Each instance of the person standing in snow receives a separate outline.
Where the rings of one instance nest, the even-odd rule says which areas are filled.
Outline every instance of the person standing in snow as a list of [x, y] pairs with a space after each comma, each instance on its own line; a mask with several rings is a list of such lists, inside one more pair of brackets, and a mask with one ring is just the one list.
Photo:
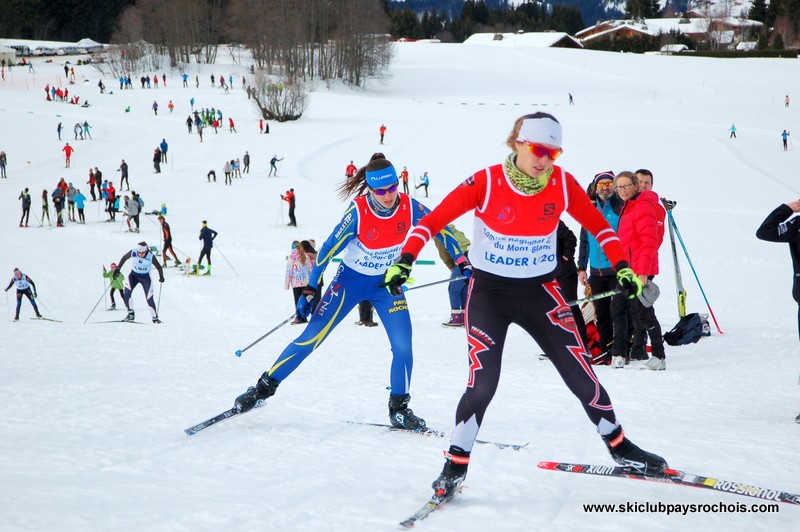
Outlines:
[[409, 172], [407, 171], [407, 167], [404, 166], [402, 171], [400, 174], [400, 179], [402, 183], [403, 187], [403, 191], [405, 194], [409, 194], [409, 188], [408, 184], [409, 176]]
[[733, 125], [729, 128], [730, 133], [729, 138], [737, 138], [736, 132], [736, 128], [735, 124], [731, 124]]
[[188, 133], [191, 134], [192, 133], [192, 129], [193, 121], [191, 116], [192, 115], [188, 116], [185, 123], [186, 123], [188, 129]]
[[286, 191], [285, 195], [281, 195], [281, 199], [287, 202], [289, 206], [288, 214], [290, 222], [286, 225], [295, 227], [297, 226], [295, 214], [296, 198], [293, 187], [290, 190]]
[[74, 197], [74, 202], [77, 209], [78, 215], [78, 224], [85, 224], [85, 219], [84, 210], [85, 206], [86, 196], [81, 193], [80, 189], [76, 189], [76, 193]]
[[159, 274], [158, 282], [162, 284], [165, 280], [162, 267], [145, 242], [139, 242], [137, 246], [123, 256], [117, 265], [120, 270], [127, 260], [132, 259], [132, 265], [123, 294], [123, 299], [128, 310], [125, 321], [135, 321], [135, 313], [130, 299], [132, 292], [136, 286], [141, 284], [149, 307], [153, 324], [161, 323], [157, 313], [150, 273], [154, 266]]
[[6, 293], [13, 285], [16, 285], [16, 308], [14, 322], [19, 321], [19, 316], [21, 308], [23, 296], [27, 297], [33, 308], [37, 318], [42, 318], [35, 300], [37, 294], [35, 284], [32, 279], [23, 273], [17, 267], [13, 271], [13, 276], [5, 290]]
[[167, 163], [167, 156], [168, 144], [165, 139], [162, 138], [162, 140], [159, 146], [160, 147], [161, 155], [161, 162], [163, 163]]
[[518, 118], [505, 142], [512, 152], [504, 162], [478, 171], [451, 192], [408, 236], [398, 261], [384, 272], [385, 285], [391, 294], [402, 294], [402, 286], [410, 277], [412, 264], [428, 240], [448, 223], [473, 209], [475, 217], [475, 229], [470, 250], [470, 259], [474, 267], [467, 304], [466, 321], [470, 366], [468, 385], [456, 409], [455, 424], [442, 472], [432, 485], [435, 497], [444, 501], [453, 497], [466, 477], [471, 451], [490, 402], [498, 386], [504, 345], [509, 326], [515, 322], [531, 336], [543, 350], [573, 394], [579, 399], [615, 461], [647, 475], [662, 475], [667, 467], [665, 459], [639, 448], [627, 438], [617, 420], [609, 397], [592, 370], [586, 349], [578, 334], [572, 315], [554, 278], [557, 228], [561, 215], [566, 211], [596, 236], [617, 271], [620, 289], [630, 298], [641, 293], [641, 283], [626, 261], [619, 240], [572, 175], [553, 163], [562, 154], [562, 131], [560, 123], [551, 115], [539, 112]]
[[75, 140], [78, 140], [79, 135], [81, 140], [84, 140], [83, 132], [83, 128], [81, 124], [77, 122], [74, 126], [73, 131], [75, 136]]
[[42, 214], [41, 221], [39, 227], [43, 226], [44, 220], [47, 216], [48, 225], [53, 226], [51, 221], [49, 212], [48, 193], [45, 188], [42, 193]]
[[154, 115], [157, 116], [158, 107], [159, 107], [157, 102], [155, 100], [152, 105], [152, 110], [154, 111]]
[[[345, 178], [349, 178], [353, 177], [356, 173], [358, 169], [354, 164], [352, 160], [351, 160], [345, 171]], [[407, 195], [407, 189], [405, 192]]]
[[64, 152], [66, 158], [65, 165], [68, 169], [70, 167], [71, 157], [71, 155], [75, 152], [74, 148], [69, 145], [67, 142], [64, 148], [62, 148], [62, 152]]
[[156, 147], [154, 151], [153, 159], [154, 171], [156, 173], [161, 173], [160, 165], [162, 156], [161, 151], [159, 147]]
[[29, 193], [29, 189], [26, 187], [21, 193], [18, 199], [20, 199], [22, 204], [22, 216], [20, 220], [19, 227], [28, 227], [28, 223], [29, 219], [30, 211], [32, 201]]
[[384, 138], [386, 130], [387, 129], [385, 125], [383, 124], [382, 124], [379, 129], [380, 139], [380, 144], [383, 144], [384, 142]]
[[130, 190], [129, 179], [129, 168], [127, 163], [122, 159], [119, 169], [121, 176], [120, 181], [120, 185], [119, 190], [122, 191], [123, 182], [126, 186], [126, 190]]
[[163, 239], [162, 254], [162, 261], [166, 266], [168, 257], [168, 252], [171, 253], [174, 259], [174, 265], [177, 267], [182, 265], [173, 248], [171, 228], [163, 215], [159, 215], [158, 220], [161, 226]]
[[787, 151], [788, 149], [787, 144], [790, 133], [786, 131], [788, 130], [783, 130], [782, 134], [781, 134], [783, 146], [783, 151]]
[[59, 142], [61, 139], [61, 133], [63, 129], [63, 126], [61, 122], [59, 122], [57, 126], [57, 133]]
[[211, 251], [213, 247], [213, 242], [218, 235], [216, 231], [208, 227], [206, 220], [202, 220], [202, 227], [198, 239], [202, 240], [203, 244], [199, 258], [196, 266], [197, 270], [196, 273], [199, 274], [199, 270], [202, 264], [203, 257], [206, 257], [208, 264], [206, 275], [211, 275]]
[[[110, 285], [110, 295], [111, 305], [108, 310], [116, 310], [116, 303], [114, 295], [115, 290], [119, 292], [119, 296], [125, 301], [123, 289], [124, 289], [124, 281], [125, 279], [118, 268], [116, 263], [110, 263], [110, 270], [106, 270], [105, 266], [103, 266], [103, 277], [109, 279]], [[127, 306], [125, 310], [129, 310]]]
[[[314, 261], [306, 253], [300, 242], [295, 240], [292, 244], [292, 248], [287, 260], [284, 288], [287, 290], [291, 288], [293, 292], [294, 307], [296, 308], [304, 288], [309, 285], [310, 275], [314, 265]], [[307, 323], [307, 319], [296, 316], [292, 323], [293, 324]]]
[[249, 173], [250, 167], [250, 156], [248, 151], [247, 150], [243, 157], [243, 164], [244, 166], [242, 172], [245, 173]]
[[[263, 373], [256, 384], [236, 398], [234, 408], [241, 412], [246, 412], [263, 404], [277, 389], [324, 340], [359, 302], [366, 299], [374, 305], [389, 337], [392, 354], [390, 377], [389, 417], [393, 426], [409, 430], [423, 430], [426, 426], [425, 420], [417, 416], [408, 407], [410, 399], [409, 390], [413, 361], [411, 338], [411, 322], [406, 299], [402, 294], [392, 295], [381, 287], [382, 270], [394, 260], [408, 232], [428, 210], [422, 204], [398, 191], [398, 178], [393, 165], [380, 154], [375, 154], [370, 163], [353, 177], [346, 179], [339, 189], [339, 197], [346, 198], [356, 192], [355, 198], [320, 250], [307, 287], [303, 289], [297, 308], [297, 318], [305, 319], [312, 315], [303, 333], [286, 347], [270, 369]], [[345, 255], [320, 304], [313, 310], [313, 296], [323, 272], [334, 256], [344, 249]], [[442, 239], [452, 255], [459, 258], [463, 255], [455, 240], [444, 232], [436, 237]]]
[[234, 133], [236, 133], [235, 125], [233, 119], [229, 117], [229, 132]]
[[99, 190], [98, 182], [95, 176], [93, 169], [90, 166], [89, 173], [89, 178], [87, 182], [90, 186], [90, 194], [93, 202], [97, 200], [95, 189], [96, 185]]
[[[124, 208], [127, 219], [128, 232], [139, 232], [139, 219], [140, 205], [136, 198], [130, 198], [126, 195], [124, 198]], [[135, 222], [135, 227], [131, 227], [131, 220]]]
[[68, 214], [67, 214], [69, 221], [76, 222], [75, 213], [75, 203], [74, 198], [76, 193], [76, 189], [70, 181], [66, 194], [68, 210]]
[[83, 129], [83, 133], [84, 137], [89, 137], [87, 138], [92, 139], [90, 132], [91, 127], [88, 123], [88, 121], [84, 121], [83, 126], [82, 124]]

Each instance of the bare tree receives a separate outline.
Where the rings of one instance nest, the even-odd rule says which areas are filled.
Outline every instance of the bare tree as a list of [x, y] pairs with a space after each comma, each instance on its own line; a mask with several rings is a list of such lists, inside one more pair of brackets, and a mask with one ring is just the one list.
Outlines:
[[265, 72], [260, 71], [256, 73], [255, 85], [247, 89], [259, 110], [262, 117], [280, 122], [299, 119], [304, 111], [306, 103], [306, 92], [302, 82], [296, 81], [280, 80], [274, 83]]

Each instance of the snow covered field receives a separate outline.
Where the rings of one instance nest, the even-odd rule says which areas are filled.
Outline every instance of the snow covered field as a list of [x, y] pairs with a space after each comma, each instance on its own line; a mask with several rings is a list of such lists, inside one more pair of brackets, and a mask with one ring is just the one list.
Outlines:
[[[8, 179], [0, 180], [0, 279], [5, 287], [15, 266], [35, 280], [45, 315], [64, 323], [34, 321], [26, 300], [20, 323], [0, 322], [0, 528], [4, 530], [172, 531], [177, 530], [392, 530], [428, 499], [448, 441], [346, 424], [345, 420], [386, 422], [390, 352], [384, 329], [355, 327], [356, 312], [282, 386], [266, 407], [188, 438], [183, 429], [232, 406], [233, 399], [255, 381], [300, 330], [287, 325], [237, 359], [233, 354], [293, 313], [291, 293], [283, 290], [284, 262], [293, 239], [325, 240], [347, 206], [334, 195], [350, 159], [360, 166], [377, 150], [416, 178], [427, 170], [431, 178], [430, 208], [472, 172], [503, 160], [505, 139], [516, 117], [535, 110], [551, 112], [564, 124], [565, 152], [559, 163], [586, 185], [598, 171], [652, 169], [656, 192], [677, 201], [676, 220], [723, 332], [692, 346], [668, 348], [667, 372], [597, 369], [630, 439], [682, 470], [794, 492], [800, 492], [798, 343], [788, 247], [755, 240], [755, 229], [776, 205], [800, 197], [799, 150], [781, 151], [781, 130], [798, 130], [798, 103], [784, 109], [783, 98], [796, 84], [797, 60], [724, 60], [492, 46], [410, 43], [400, 44], [388, 78], [364, 90], [317, 88], [301, 121], [271, 125], [270, 135], [258, 135], [258, 115], [239, 84], [246, 68], [227, 64], [189, 68], [190, 88], [182, 88], [178, 72], [167, 71], [167, 87], [142, 91], [133, 72], [134, 90], [120, 91], [114, 79], [103, 79], [111, 94], [99, 95], [97, 69], [75, 66], [77, 83], [67, 86], [62, 64], [35, 61], [35, 74], [15, 66], [0, 84], [0, 149], [8, 153]], [[521, 451], [476, 445], [463, 496], [418, 526], [430, 531], [527, 530], [797, 530], [800, 509], [785, 504], [773, 514], [741, 513], [587, 513], [584, 503], [750, 504], [756, 500], [704, 490], [555, 473], [536, 469], [540, 459], [612, 464], [599, 436], [548, 362], [538, 361], [539, 348], [517, 328], [508, 338], [502, 381], [479, 437], [529, 445]], [[126, 233], [89, 202], [86, 225], [69, 224], [64, 228], [18, 228], [20, 190], [30, 187], [35, 217], [41, 214], [39, 197], [62, 177], [88, 193], [88, 168], [97, 166], [118, 185], [120, 159], [129, 162], [131, 187], [144, 197], [147, 212], [167, 202], [176, 250], [197, 260], [201, 220], [219, 232], [212, 277], [184, 277], [171, 267], [159, 294], [161, 325], [150, 325], [141, 290], [133, 298], [140, 325], [95, 323], [124, 317], [124, 312], [106, 312], [104, 303], [83, 323], [104, 290], [101, 266], [117, 261], [141, 239], [160, 247], [160, 233], [153, 216], [143, 216], [141, 235]], [[465, 332], [439, 326], [450, 314], [445, 287], [409, 292], [416, 354], [411, 407], [433, 427], [448, 431], [466, 381]], [[655, 307], [665, 332], [678, 321], [669, 244], [661, 246], [661, 298]], [[227, 124], [217, 135], [207, 129], [203, 143], [184, 126], [192, 96], [197, 106], [221, 108]], [[89, 109], [44, 100], [45, 84], [64, 86], [92, 104]], [[226, 188], [221, 165], [250, 151], [252, 171]], [[708, 312], [687, 263], [682, 261], [689, 311]], [[295, 188], [299, 227], [291, 229], [279, 194]], [[154, 175], [150, 157], [163, 137], [169, 144], [169, 163]], [[439, 262], [413, 270], [419, 284], [448, 276]], [[58, 121], [76, 151], [67, 170], [56, 131]], [[235, 77], [230, 95], [210, 87], [210, 73]], [[72, 140], [72, 125], [89, 120], [94, 140]], [[284, 157], [278, 178], [266, 177], [273, 154]], [[380, 123], [388, 127], [385, 146], [377, 143]], [[13, 290], [7, 294], [7, 319], [13, 318]], [[237, 135], [227, 132], [228, 116], [236, 120]], [[467, 215], [456, 225], [469, 231], [472, 222]], [[738, 139], [728, 139], [728, 127], [736, 123]], [[433, 245], [420, 258], [437, 259]], [[218, 174], [216, 184], [205, 179], [211, 168]]]

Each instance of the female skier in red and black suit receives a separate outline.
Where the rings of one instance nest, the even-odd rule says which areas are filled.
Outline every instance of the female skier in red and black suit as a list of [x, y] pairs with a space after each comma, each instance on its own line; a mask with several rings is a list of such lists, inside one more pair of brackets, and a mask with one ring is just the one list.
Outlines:
[[566, 384], [581, 403], [617, 462], [632, 466], [647, 474], [661, 474], [667, 466], [664, 459], [642, 450], [627, 439], [616, 419], [610, 399], [594, 373], [568, 307], [554, 278], [557, 227], [562, 213], [566, 211], [595, 237], [615, 267], [621, 289], [631, 298], [641, 292], [641, 283], [625, 261], [618, 238], [572, 175], [552, 163], [562, 152], [562, 126], [550, 114], [536, 113], [518, 118], [506, 143], [513, 152], [504, 162], [476, 172], [453, 191], [413, 229], [403, 248], [400, 260], [386, 271], [385, 282], [390, 292], [397, 292], [408, 277], [413, 261], [427, 241], [450, 222], [470, 210], [475, 214], [473, 238], [469, 258], [474, 268], [466, 309], [466, 324], [470, 369], [467, 387], [456, 410], [456, 424], [442, 474], [433, 484], [436, 496], [446, 500], [453, 496], [466, 475], [470, 453], [487, 408], [497, 388], [504, 344], [509, 325], [515, 323], [529, 333], [548, 356]]

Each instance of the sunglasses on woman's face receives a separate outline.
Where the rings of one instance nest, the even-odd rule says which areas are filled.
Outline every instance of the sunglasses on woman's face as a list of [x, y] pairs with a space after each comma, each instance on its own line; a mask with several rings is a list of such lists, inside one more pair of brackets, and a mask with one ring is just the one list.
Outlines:
[[540, 158], [547, 156], [550, 160], [555, 161], [564, 151], [560, 148], [551, 148], [540, 144], [532, 143], [525, 141], [524, 143], [528, 148], [531, 153], [535, 156]]
[[372, 189], [372, 192], [379, 196], [382, 196], [388, 193], [392, 193], [396, 192], [398, 188], [398, 184], [396, 184], [384, 189]]

